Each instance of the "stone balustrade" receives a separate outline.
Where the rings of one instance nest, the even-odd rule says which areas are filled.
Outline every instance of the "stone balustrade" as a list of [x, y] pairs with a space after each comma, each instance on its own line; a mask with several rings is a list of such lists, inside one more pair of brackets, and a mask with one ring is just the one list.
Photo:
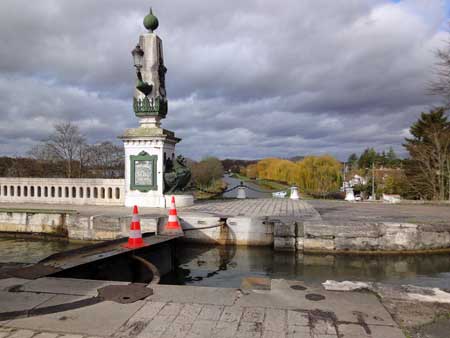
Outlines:
[[25, 203], [40, 203], [63, 204], [90, 205], [124, 205], [124, 193], [125, 183], [124, 179], [100, 179], [74, 178], [70, 179], [62, 178], [6, 178], [4, 177], [0, 179], [0, 202]]

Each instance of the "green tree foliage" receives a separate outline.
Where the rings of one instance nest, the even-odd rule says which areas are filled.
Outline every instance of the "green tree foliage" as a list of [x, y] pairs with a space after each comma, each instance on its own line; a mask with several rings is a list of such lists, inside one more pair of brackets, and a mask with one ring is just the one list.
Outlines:
[[412, 138], [406, 138], [404, 147], [408, 150], [410, 157], [405, 164], [405, 171], [408, 181], [408, 185], [415, 197], [436, 200], [450, 199], [450, 124], [444, 108], [436, 108], [427, 113], [422, 113], [419, 119], [411, 126], [410, 131]]
[[356, 153], [352, 153], [348, 158], [347, 162], [350, 167], [350, 169], [357, 169], [358, 163], [358, 157]]
[[364, 150], [364, 151], [360, 156], [358, 160], [358, 167], [362, 169], [365, 169], [370, 168], [375, 164], [377, 160], [379, 155], [377, 153], [374, 149], [375, 148], [368, 148]]
[[215, 181], [219, 180], [223, 177], [224, 173], [224, 169], [221, 161], [214, 157], [206, 157], [199, 162], [195, 162], [191, 163], [192, 177], [192, 181], [196, 186], [205, 188], [215, 184]]

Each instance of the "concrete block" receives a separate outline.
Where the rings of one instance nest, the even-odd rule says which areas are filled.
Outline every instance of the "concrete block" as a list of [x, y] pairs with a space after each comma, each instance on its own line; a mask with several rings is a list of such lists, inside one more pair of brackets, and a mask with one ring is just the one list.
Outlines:
[[[220, 318], [220, 322], [230, 322], [237, 323], [239, 322], [243, 312], [243, 308], [239, 306], [229, 306], [225, 307]], [[267, 283], [267, 280], [263, 281]]]
[[266, 222], [264, 218], [250, 217], [231, 217], [227, 219], [227, 223], [229, 230], [229, 235], [232, 240], [230, 244], [232, 243], [240, 245], [272, 245], [273, 239], [273, 225], [268, 222]]
[[45, 225], [52, 226], [54, 227], [63, 225], [63, 219], [64, 219], [63, 215], [62, 215], [58, 213], [53, 214], [45, 213], [47, 214], [35, 213], [29, 213], [28, 211], [26, 215], [27, 219], [27, 223], [30, 225], [37, 225], [39, 226], [44, 224]]
[[273, 331], [278, 333], [278, 338], [280, 334], [284, 335], [284, 329], [286, 318], [286, 312], [285, 310], [277, 309], [272, 309], [268, 308], [264, 310], [266, 312], [264, 321], [263, 326], [264, 331]]
[[274, 250], [277, 251], [295, 251], [296, 249], [296, 239], [293, 237], [274, 237]]
[[301, 312], [289, 310], [287, 312], [287, 317], [288, 325], [307, 326], [309, 326], [309, 317], [307, 312]]
[[352, 222], [346, 222], [342, 225], [335, 225], [335, 237], [350, 238], [367, 237], [372, 238], [376, 238], [380, 237], [383, 230], [382, 227], [383, 227], [382, 223], [374, 223]]
[[371, 325], [369, 326], [371, 333], [371, 337], [374, 338], [383, 338], [387, 337], [392, 338], [405, 338], [405, 336], [401, 329], [395, 326], [385, 326], [375, 325]]
[[144, 302], [140, 301], [129, 304], [120, 304], [106, 301], [94, 305], [73, 310], [45, 315], [39, 316], [39, 320], [33, 317], [13, 320], [8, 323], [8, 326], [19, 328], [30, 329], [41, 331], [65, 332], [70, 333], [88, 335], [109, 336], [116, 332], [137, 310], [143, 306]]
[[[141, 229], [142, 233], [153, 232], [157, 232], [157, 228], [159, 217], [159, 216], [148, 217], [146, 216], [142, 216], [140, 221], [141, 225]], [[130, 226], [130, 224], [127, 225]]]
[[308, 250], [315, 251], [330, 251], [335, 250], [335, 241], [332, 239], [311, 238], [310, 238], [305, 238], [304, 241], [304, 251], [310, 251]]
[[8, 291], [10, 288], [22, 285], [26, 283], [30, 282], [30, 280], [19, 278], [7, 278], [5, 279], [0, 279], [0, 290], [4, 291]]
[[450, 232], [428, 232], [430, 231], [424, 232], [420, 231], [418, 234], [418, 238], [416, 248], [424, 250], [428, 249], [445, 248], [450, 248]]
[[48, 300], [54, 296], [53, 294], [38, 294], [26, 292], [15, 292], [13, 293], [5, 291], [0, 291], [0, 307], [2, 312], [9, 312], [25, 310], [31, 309], [44, 302]]
[[111, 232], [120, 232], [121, 230], [119, 217], [115, 217], [103, 215], [99, 215], [101, 216], [93, 216], [91, 220], [92, 224], [92, 228], [96, 231], [106, 231], [104, 230]]
[[213, 329], [211, 337], [235, 337], [239, 323], [235, 322], [219, 321], [214, 329]]
[[25, 225], [27, 220], [27, 218], [26, 213], [11, 212], [3, 211], [1, 212], [0, 213], [0, 224], [8, 224]]
[[22, 286], [20, 291], [36, 292], [71, 295], [84, 295], [97, 296], [97, 289], [109, 285], [127, 285], [130, 283], [124, 282], [100, 281], [79, 279], [48, 277], [44, 277], [32, 281]]
[[220, 223], [221, 218], [219, 217], [211, 216], [206, 214], [204, 215], [201, 214], [197, 215], [190, 215], [182, 213], [180, 213], [180, 218], [182, 225], [183, 229], [200, 229], [217, 225], [221, 224]]
[[361, 251], [380, 250], [380, 238], [365, 237], [353, 238], [349, 238], [335, 237], [335, 244], [336, 250], [344, 250], [342, 251], [350, 250]]
[[264, 308], [260, 307], [247, 307], [244, 312], [241, 320], [244, 322], [263, 323], [265, 315], [265, 311]]
[[152, 285], [151, 288], [155, 291], [153, 295], [147, 298], [148, 301], [190, 303], [205, 304], [218, 305], [233, 305], [237, 298], [237, 294], [236, 290], [229, 288], [202, 287], [186, 286], [164, 285]]
[[321, 220], [319, 221], [305, 221], [304, 224], [304, 229], [305, 237], [313, 237], [330, 238], [334, 236], [336, 232], [335, 225], [331, 225]]
[[36, 333], [36, 332], [28, 330], [20, 329], [22, 330], [18, 330], [12, 333], [8, 338], [29, 338], [33, 337]]
[[297, 221], [296, 224], [297, 224], [296, 229], [296, 237], [304, 237], [305, 232], [304, 231], [304, 225], [303, 221]]
[[148, 302], [136, 312], [114, 335], [116, 337], [134, 337], [140, 334], [144, 329], [147, 323], [151, 322], [152, 320], [158, 313], [167, 303], [155, 302]]
[[299, 251], [303, 251], [304, 249], [304, 238], [302, 237], [297, 237], [296, 240], [296, 250]]
[[206, 320], [217, 321], [219, 320], [223, 311], [224, 307], [219, 305], [205, 305], [202, 309], [198, 316], [198, 319]]
[[193, 324], [187, 337], [213, 337], [212, 333], [216, 325], [216, 322], [214, 321], [205, 320], [197, 319]]
[[296, 227], [295, 222], [283, 221], [274, 221], [274, 237], [294, 237], [296, 236], [295, 231], [296, 233], [295, 229]]
[[386, 223], [384, 235], [380, 239], [380, 248], [384, 250], [408, 250], [415, 249], [417, 245], [419, 238], [417, 227], [417, 225], [404, 224], [390, 223]]
[[[40, 333], [32, 337], [35, 338], [58, 338], [56, 337], [62, 338], [66, 338], [74, 335], [62, 335], [62, 336], [57, 333], [56, 333], [42, 332], [44, 333]], [[78, 335], [81, 338], [83, 337], [79, 335]]]

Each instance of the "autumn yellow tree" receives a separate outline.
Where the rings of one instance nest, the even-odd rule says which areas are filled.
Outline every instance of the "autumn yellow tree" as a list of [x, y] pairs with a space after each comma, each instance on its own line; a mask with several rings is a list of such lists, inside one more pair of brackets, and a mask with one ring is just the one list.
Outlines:
[[333, 157], [328, 155], [322, 156], [310, 156], [306, 157], [301, 161], [297, 163], [296, 183], [302, 191], [312, 194], [319, 194], [323, 195], [329, 192], [334, 192], [339, 190], [341, 182], [341, 163]]
[[251, 179], [256, 179], [258, 175], [257, 166], [257, 164], [251, 164], [247, 166], [245, 172], [245, 176], [246, 176]]

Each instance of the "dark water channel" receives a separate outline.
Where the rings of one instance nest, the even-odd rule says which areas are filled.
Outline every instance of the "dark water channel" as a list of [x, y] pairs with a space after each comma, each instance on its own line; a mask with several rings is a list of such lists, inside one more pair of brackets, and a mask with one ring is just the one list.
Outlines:
[[[276, 278], [296, 279], [311, 282], [323, 282], [328, 279], [347, 280], [376, 281], [395, 284], [407, 284], [450, 289], [450, 254], [389, 256], [307, 255], [284, 253], [278, 253], [267, 247], [231, 247], [195, 245], [183, 244], [177, 247], [177, 257], [178, 267], [172, 278], [163, 280], [164, 283], [224, 287], [239, 287], [244, 277], [253, 276]], [[56, 241], [47, 241], [31, 239], [0, 238], [0, 265], [7, 263], [34, 263], [54, 253], [79, 247], [87, 244]]]
[[263, 248], [203, 246], [184, 245], [178, 249], [177, 255], [179, 262], [179, 284], [184, 283], [190, 285], [228, 287], [239, 287], [241, 282], [242, 278], [249, 276], [292, 279], [313, 282], [323, 282], [328, 279], [345, 280], [375, 281], [396, 284], [410, 284], [414, 285], [450, 289], [450, 254], [389, 256], [309, 255], [273, 252], [270, 248]]

